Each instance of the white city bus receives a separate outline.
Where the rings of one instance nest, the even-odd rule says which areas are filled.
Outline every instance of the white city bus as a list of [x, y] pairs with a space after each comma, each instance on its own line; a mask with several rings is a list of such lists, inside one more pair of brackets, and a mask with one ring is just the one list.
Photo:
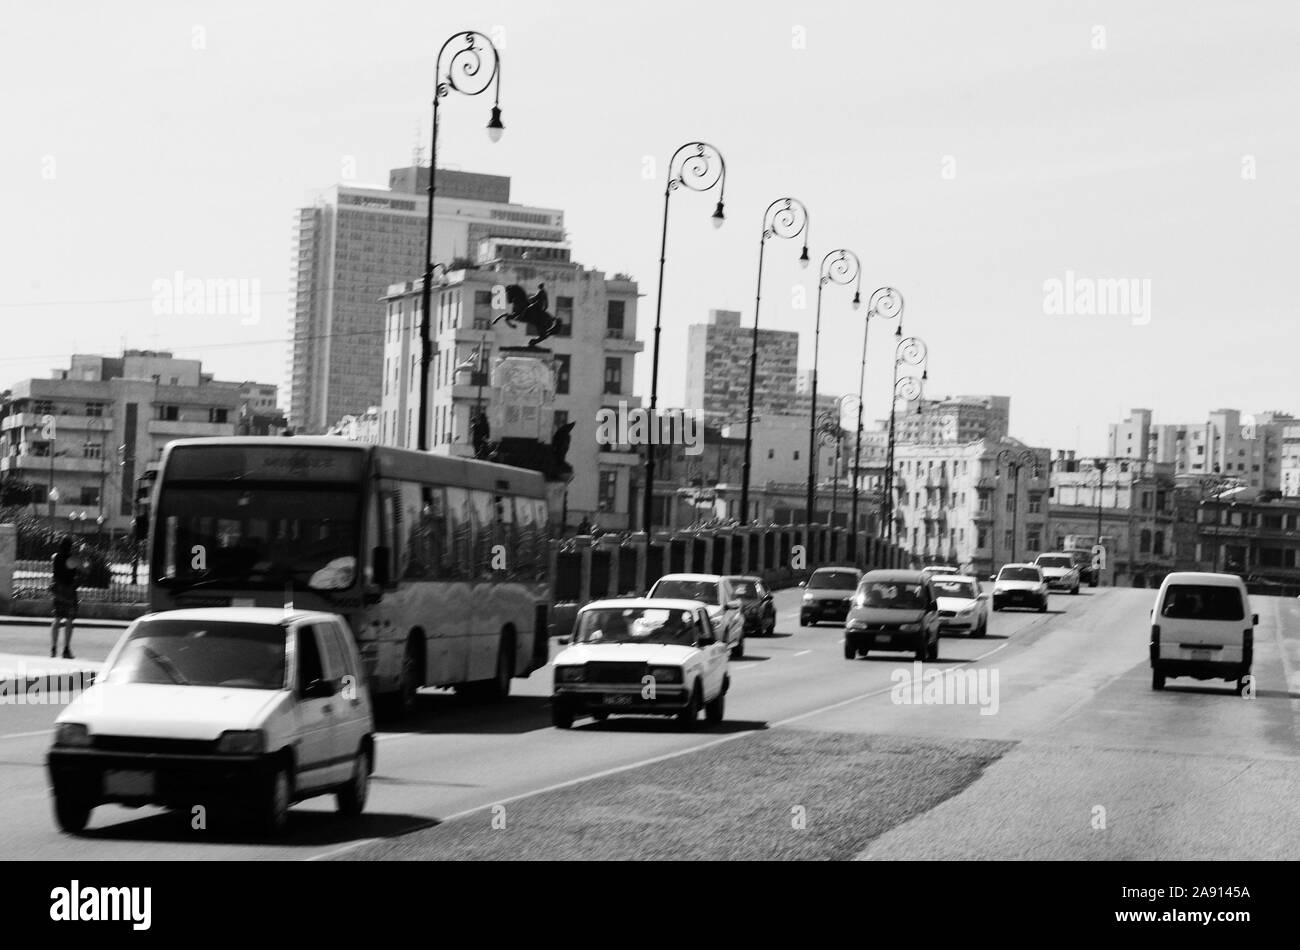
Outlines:
[[512, 677], [526, 676], [546, 663], [549, 597], [549, 522], [544, 478], [537, 472], [507, 466], [329, 438], [301, 437], [238, 437], [176, 440], [165, 448], [150, 506], [150, 603], [154, 611], [199, 606], [280, 606], [290, 600], [298, 608], [331, 611], [346, 617], [355, 635], [375, 697], [409, 712], [421, 686], [470, 688], [489, 697], [505, 697]]

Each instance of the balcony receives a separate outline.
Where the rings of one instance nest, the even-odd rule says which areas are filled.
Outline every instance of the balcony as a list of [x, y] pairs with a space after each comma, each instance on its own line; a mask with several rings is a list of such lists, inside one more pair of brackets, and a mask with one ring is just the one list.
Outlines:
[[86, 458], [79, 456], [71, 456], [57, 455], [52, 458], [47, 455], [38, 455], [27, 453], [0, 458], [0, 472], [18, 472], [30, 480], [38, 481], [41, 473], [48, 474], [52, 468], [55, 473], [68, 472], [92, 473], [97, 476], [103, 472], [110, 472], [116, 468], [116, 462], [102, 458]]
[[634, 337], [623, 335], [623, 331], [607, 329], [603, 344], [606, 351], [622, 353], [638, 353], [644, 351], [644, 343]]

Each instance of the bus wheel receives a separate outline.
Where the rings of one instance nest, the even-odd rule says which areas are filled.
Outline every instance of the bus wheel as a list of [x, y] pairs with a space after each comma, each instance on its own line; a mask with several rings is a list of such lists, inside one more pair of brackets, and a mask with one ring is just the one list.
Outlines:
[[423, 685], [421, 673], [421, 660], [418, 654], [418, 649], [414, 640], [408, 640], [404, 652], [399, 674], [396, 694], [390, 695], [386, 704], [392, 714], [403, 716], [411, 715], [415, 712], [418, 704], [418, 689]]
[[511, 682], [513, 678], [515, 653], [513, 637], [508, 634], [503, 634], [497, 658], [496, 670], [493, 680], [489, 681], [485, 690], [487, 698], [496, 701], [503, 701], [509, 697]]

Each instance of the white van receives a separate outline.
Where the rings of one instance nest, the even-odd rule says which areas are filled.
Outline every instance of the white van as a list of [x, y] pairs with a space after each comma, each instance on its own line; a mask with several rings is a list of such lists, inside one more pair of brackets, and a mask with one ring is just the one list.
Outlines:
[[1244, 581], [1237, 575], [1202, 572], [1178, 572], [1167, 575], [1160, 589], [1151, 616], [1150, 658], [1153, 690], [1162, 690], [1167, 677], [1187, 676], [1200, 680], [1215, 679], [1234, 681], [1239, 695], [1245, 691], [1252, 664], [1254, 627], [1258, 625], [1258, 615], [1250, 613], [1250, 602]]

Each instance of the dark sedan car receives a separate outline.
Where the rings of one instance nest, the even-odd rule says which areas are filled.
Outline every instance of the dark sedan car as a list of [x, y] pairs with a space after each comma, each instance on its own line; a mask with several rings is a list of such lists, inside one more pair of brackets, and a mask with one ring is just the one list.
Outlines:
[[733, 575], [725, 578], [731, 582], [734, 596], [741, 601], [746, 635], [772, 635], [775, 631], [776, 614], [773, 595], [759, 577], [745, 575]]

